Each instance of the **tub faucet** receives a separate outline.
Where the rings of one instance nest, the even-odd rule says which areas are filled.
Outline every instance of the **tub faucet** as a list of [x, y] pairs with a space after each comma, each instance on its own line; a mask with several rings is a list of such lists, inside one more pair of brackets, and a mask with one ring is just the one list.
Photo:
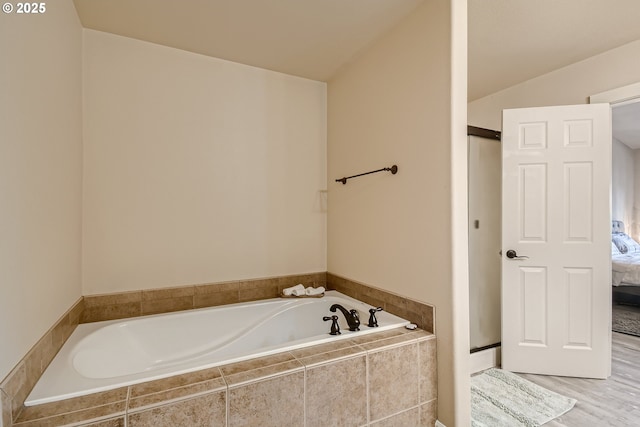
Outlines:
[[323, 317], [323, 321], [327, 321], [331, 320], [332, 322], [330, 335], [337, 335], [341, 334], [338, 322], [338, 317], [337, 315], [333, 315], [331, 316], [325, 316]]
[[379, 327], [378, 322], [375, 313], [378, 312], [383, 311], [383, 307], [376, 307], [378, 308], [373, 308], [369, 309], [370, 317], [369, 316], [369, 321], [367, 325], [369, 327]]
[[357, 310], [353, 309], [348, 311], [342, 306], [338, 304], [333, 304], [330, 308], [330, 312], [336, 312], [337, 308], [342, 312], [348, 324], [350, 331], [359, 331], [360, 322]]

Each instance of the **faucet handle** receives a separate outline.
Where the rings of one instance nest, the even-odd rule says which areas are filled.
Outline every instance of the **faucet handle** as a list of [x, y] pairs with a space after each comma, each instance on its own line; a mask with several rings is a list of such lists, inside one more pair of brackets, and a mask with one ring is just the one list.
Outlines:
[[378, 322], [376, 317], [375, 314], [377, 312], [383, 311], [383, 307], [376, 307], [378, 308], [373, 308], [369, 309], [370, 316], [369, 318], [368, 327], [379, 327]]
[[359, 331], [360, 322], [358, 312], [355, 308], [350, 310], [351, 319], [347, 319], [350, 327], [350, 331]]
[[331, 320], [332, 322], [330, 335], [337, 335], [341, 334], [340, 329], [338, 323], [338, 317], [337, 315], [334, 315], [330, 316], [325, 316], [323, 317], [323, 321], [327, 321]]

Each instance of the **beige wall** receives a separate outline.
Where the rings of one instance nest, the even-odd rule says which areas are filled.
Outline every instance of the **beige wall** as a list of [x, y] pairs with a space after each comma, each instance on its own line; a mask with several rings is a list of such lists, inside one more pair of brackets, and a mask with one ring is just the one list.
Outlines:
[[[438, 339], [439, 419], [449, 426], [454, 426], [454, 310], [452, 262], [452, 130], [451, 1], [433, 0], [425, 3], [395, 28], [361, 54], [328, 82], [328, 272], [405, 296], [434, 304], [436, 308], [436, 332]], [[350, 180], [346, 185], [334, 182], [338, 178], [393, 165], [400, 167], [396, 176], [385, 172]], [[464, 352], [468, 352], [468, 325]], [[466, 148], [466, 137], [462, 132], [462, 145]], [[466, 168], [466, 154], [461, 160]], [[464, 104], [467, 91], [462, 91]], [[466, 214], [466, 204], [460, 208]], [[466, 218], [462, 226], [466, 231]]]
[[326, 187], [326, 84], [96, 31], [84, 30], [84, 147], [83, 294], [91, 294], [322, 271], [326, 271], [326, 205], [321, 192]]
[[[0, 68], [3, 78], [16, 84], [3, 87], [12, 105], [3, 104], [3, 163], [0, 193], [11, 208], [3, 220], [2, 258], [3, 284], [0, 301], [0, 343], [11, 342], [11, 352], [1, 351], [0, 378], [80, 295], [325, 270], [435, 305], [439, 353], [439, 417], [448, 427], [468, 424], [468, 370], [464, 369], [468, 348], [468, 306], [465, 301], [466, 267], [466, 164], [464, 105], [458, 99], [466, 90], [466, 0], [430, 0], [350, 64], [330, 84], [329, 106], [324, 84], [86, 29], [81, 60], [81, 30], [71, 2], [49, 5], [46, 17], [18, 23], [3, 15], [0, 27], [12, 34], [2, 38], [2, 56], [16, 66]], [[349, 182], [346, 187], [334, 182], [335, 178], [396, 163], [400, 168], [398, 175], [379, 174]], [[323, 191], [329, 184], [329, 232]], [[82, 246], [82, 289], [79, 275]], [[331, 140], [327, 160], [327, 128]]]
[[47, 2], [46, 14], [37, 15], [0, 14], [0, 101], [0, 275], [0, 381], [7, 374], [46, 331], [81, 295], [80, 272], [82, 114], [81, 107], [81, 29], [72, 1]]
[[535, 107], [540, 106], [581, 104], [588, 103], [589, 96], [634, 83], [640, 82], [640, 40], [639, 40], [525, 82], [510, 88], [469, 103], [468, 108], [469, 125], [497, 130], [501, 130], [501, 109], [510, 108]]

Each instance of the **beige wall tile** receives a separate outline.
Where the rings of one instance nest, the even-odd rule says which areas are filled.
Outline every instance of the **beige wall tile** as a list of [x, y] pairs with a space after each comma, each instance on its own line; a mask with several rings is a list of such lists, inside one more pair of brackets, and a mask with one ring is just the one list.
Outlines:
[[299, 359], [304, 366], [308, 368], [329, 363], [333, 363], [345, 359], [349, 359], [359, 355], [365, 355], [366, 353], [364, 349], [358, 346], [354, 346], [318, 354]]
[[421, 328], [425, 329], [423, 325], [424, 322], [422, 313], [412, 311], [408, 309], [406, 304], [401, 306], [395, 306], [386, 302], [385, 307], [386, 311], [387, 311], [405, 319], [417, 325]]
[[418, 343], [419, 349], [419, 356], [420, 362], [419, 366], [420, 374], [420, 403], [424, 403], [432, 400], [437, 397], [437, 367], [436, 344], [436, 340], [434, 336], [433, 338], [421, 341]]
[[[130, 425], [162, 425], [162, 419], [190, 422], [195, 419], [207, 421], [208, 406], [204, 404], [204, 414], [197, 413], [197, 405], [186, 403], [219, 392], [224, 394], [229, 386], [229, 408], [239, 425], [265, 425], [273, 421], [270, 405], [276, 405], [275, 411], [287, 419], [287, 425], [303, 425], [288, 423], [291, 416], [296, 423], [306, 402], [307, 425], [364, 425], [367, 421], [367, 397], [366, 380], [369, 375], [370, 421], [380, 421], [379, 425], [398, 425], [412, 415], [404, 412], [412, 408], [417, 410], [419, 402], [426, 402], [423, 418], [434, 416], [435, 400], [436, 381], [435, 374], [435, 336], [426, 332], [397, 329], [272, 355], [131, 386], [128, 390], [129, 396]], [[127, 387], [118, 390], [26, 409], [19, 415], [20, 426], [55, 426], [70, 422], [101, 426], [119, 425], [127, 394]], [[12, 389], [21, 389], [19, 378], [27, 376], [25, 366], [15, 372], [9, 384]], [[258, 410], [253, 403], [245, 405], [241, 402], [254, 402], [255, 398], [259, 408], [268, 407], [266, 411]], [[188, 411], [183, 420], [176, 412], [180, 410]], [[302, 374], [302, 385], [296, 382]], [[295, 399], [283, 405], [287, 398]], [[279, 392], [286, 393], [286, 397], [279, 396]]]
[[298, 284], [302, 284], [306, 287], [310, 286], [315, 287], [323, 286], [326, 287], [327, 280], [326, 277], [326, 272], [321, 272], [317, 273], [313, 273], [300, 275], [293, 275], [280, 277], [277, 282], [278, 288], [279, 293], [285, 288], [297, 285]]
[[362, 288], [360, 284], [332, 274], [327, 272], [327, 286], [331, 289], [333, 289], [357, 299], [359, 299]]
[[94, 422], [86, 424], [83, 424], [79, 427], [125, 427], [125, 418], [123, 415], [122, 417], [114, 418], [102, 421]]
[[[382, 307], [384, 311], [389, 311], [386, 309], [387, 305], [383, 299], [378, 299], [367, 295], [359, 294], [358, 295], [357, 299], [373, 307]], [[361, 321], [365, 324], [368, 322], [369, 314], [363, 312]], [[397, 313], [393, 312], [391, 313], [398, 315]]]
[[208, 307], [220, 305], [238, 303], [239, 301], [239, 293], [238, 295], [239, 282], [235, 281], [236, 282], [227, 282], [215, 284], [195, 285], [194, 306], [196, 308]]
[[325, 353], [328, 353], [336, 351], [353, 347], [356, 345], [352, 340], [346, 339], [335, 341], [298, 349], [290, 351], [291, 354], [298, 359], [300, 359]]
[[420, 406], [420, 427], [430, 427], [434, 426], [437, 419], [437, 398], [431, 401]]
[[[420, 421], [420, 408], [413, 408], [408, 410], [376, 422], [371, 423], [371, 427], [398, 427], [421, 426]], [[429, 426], [429, 427], [433, 427], [433, 424]]]
[[[271, 355], [252, 359], [235, 363], [220, 366], [220, 369], [224, 377], [228, 379], [235, 374], [244, 374], [255, 370], [257, 371], [276, 365], [276, 366], [290, 362], [296, 362], [295, 358], [288, 352], [284, 352]], [[260, 377], [256, 377], [258, 380]]]
[[171, 389], [179, 388], [198, 383], [222, 379], [222, 375], [218, 367], [196, 371], [156, 380], [142, 383], [130, 386], [130, 398], [135, 398], [146, 395], [160, 392]]
[[421, 328], [430, 332], [434, 332], [434, 306], [413, 300], [376, 288], [368, 286], [327, 272], [327, 286], [331, 289], [333, 289], [376, 307], [381, 306], [387, 311], [391, 313], [404, 318], [416, 324]]
[[141, 315], [141, 301], [136, 302], [124, 303], [116, 305], [94, 306], [85, 308], [81, 317], [81, 323], [88, 323], [100, 321], [120, 319], [132, 317], [137, 317]]
[[283, 426], [294, 427], [304, 425], [304, 401], [302, 397], [304, 393], [304, 372], [300, 371], [291, 374], [280, 376], [234, 388], [230, 388], [228, 392], [229, 399], [228, 420], [229, 426], [238, 427], [252, 426], [261, 427], [279, 427]]
[[195, 286], [183, 286], [179, 287], [165, 288], [142, 290], [141, 315], [164, 313], [190, 309], [194, 307]]
[[83, 311], [85, 307], [85, 299], [83, 296], [71, 309], [68, 314], [69, 323], [76, 326], [80, 323], [80, 319]]
[[141, 314], [144, 315], [165, 313], [184, 310], [193, 309], [193, 296], [183, 296], [165, 299], [145, 300], [141, 301]]
[[419, 384], [417, 360], [418, 356], [418, 344], [414, 343], [386, 350], [368, 353], [368, 366], [370, 413], [370, 421], [375, 421], [388, 416], [408, 409], [418, 405], [418, 390]]
[[52, 346], [57, 350], [62, 347], [62, 346], [77, 324], [73, 325], [70, 324], [68, 316], [65, 316], [62, 321], [55, 325], [51, 331], [52, 341]]
[[239, 295], [237, 290], [231, 290], [227, 291], [213, 292], [205, 293], [201, 294], [197, 293], [194, 296], [194, 308], [199, 308], [210, 307], [228, 304], [232, 304], [240, 302]]
[[396, 328], [378, 333], [352, 338], [353, 341], [367, 350], [374, 350], [386, 347], [395, 346], [432, 336], [432, 334], [419, 329], [411, 331], [404, 328]]
[[239, 287], [239, 281], [232, 281], [228, 282], [212, 283], [207, 284], [195, 285], [195, 295], [202, 294], [231, 291], [238, 291]]
[[[210, 394], [211, 390], [225, 389], [227, 382], [232, 390], [261, 389], [257, 384], [303, 373], [305, 365], [311, 381], [309, 393], [326, 378], [322, 373], [364, 360], [364, 352], [369, 351], [369, 373], [371, 387], [371, 420], [384, 418], [407, 409], [414, 398], [421, 402], [431, 402], [436, 396], [435, 339], [424, 339], [431, 336], [423, 331], [409, 331], [398, 329], [384, 332], [261, 358], [217, 368], [206, 378], [197, 378], [204, 372], [189, 374], [190, 378], [180, 376], [136, 386], [132, 390], [131, 408], [141, 415], [138, 422], [153, 416], [151, 408], [167, 402], [192, 400], [194, 395]], [[313, 273], [275, 278], [130, 292], [120, 294], [89, 296], [79, 300], [37, 344], [0, 386], [4, 389], [3, 414], [5, 418], [17, 415], [29, 391], [51, 359], [79, 322], [137, 316], [141, 314], [190, 309], [197, 303], [203, 306], [236, 302], [242, 297], [250, 300], [274, 297], [282, 288], [299, 283], [309, 286], [325, 285], [329, 282], [342, 286], [349, 296], [370, 298], [372, 306], [378, 300], [395, 310], [405, 310], [415, 316], [422, 310], [422, 320], [433, 316], [433, 307], [414, 301], [404, 300], [395, 295], [325, 273]], [[79, 421], [116, 416], [119, 402], [97, 397], [97, 403], [91, 403], [91, 396], [75, 407]], [[33, 423], [38, 419], [44, 424], [68, 419], [70, 409], [50, 409], [39, 407], [40, 414], [29, 410], [21, 414], [21, 423]], [[380, 390], [385, 390], [389, 396], [389, 387], [397, 387], [403, 390], [400, 402], [389, 401]], [[116, 412], [95, 414], [95, 404], [100, 404], [102, 408], [116, 408]], [[411, 354], [420, 354], [420, 364], [406, 362]], [[105, 426], [118, 425], [122, 417], [103, 421]], [[405, 392], [415, 387], [420, 390], [420, 395]], [[392, 385], [383, 382], [390, 377], [395, 380]], [[367, 376], [363, 375], [348, 382], [357, 382]], [[406, 345], [413, 340], [420, 342], [414, 345]], [[312, 406], [317, 399], [312, 398], [308, 403]], [[309, 420], [313, 420], [313, 412], [309, 412]], [[401, 354], [399, 349], [410, 350]], [[242, 396], [238, 390], [235, 396]], [[358, 414], [348, 413], [356, 418]], [[414, 368], [418, 370], [413, 376]]]
[[378, 332], [371, 334], [356, 336], [349, 339], [359, 345], [362, 345], [376, 342], [385, 340], [390, 338], [394, 338], [400, 336], [406, 336], [410, 333], [406, 329], [400, 328], [394, 329]]
[[360, 426], [366, 424], [367, 420], [366, 367], [366, 356], [360, 356], [333, 363], [327, 364], [306, 370], [306, 377], [305, 403], [306, 407], [306, 427], [343, 426]]
[[0, 385], [0, 387], [10, 398], [12, 418], [16, 418], [29, 391], [27, 388], [27, 373], [25, 360], [23, 359], [3, 381]]
[[226, 426], [226, 392], [213, 392], [194, 398], [156, 407], [152, 409], [128, 414], [128, 427], [152, 427], [197, 426]]
[[416, 301], [411, 300], [407, 300], [406, 309], [411, 313], [415, 313], [419, 315], [421, 320], [415, 323], [421, 328], [429, 332], [434, 333], [434, 307], [428, 304], [424, 304]]
[[89, 308], [97, 306], [102, 306], [126, 304], [130, 303], [139, 302], [142, 300], [142, 291], [134, 291], [130, 292], [126, 292], [109, 294], [95, 295], [89, 295], [84, 297], [84, 302], [85, 308]]
[[49, 417], [32, 420], [23, 420], [22, 416], [14, 423], [14, 427], [58, 427], [70, 424], [76, 425], [81, 424], [89, 424], [108, 419], [120, 417], [125, 414], [126, 401], [119, 402], [90, 408], [74, 412], [65, 413]]
[[326, 363], [335, 362], [341, 359], [349, 358], [365, 354], [365, 350], [350, 340], [342, 340], [318, 345], [304, 348], [291, 351], [290, 353], [300, 361], [307, 368]]
[[81, 314], [84, 308], [84, 298], [81, 297], [62, 317], [60, 321], [52, 328], [52, 343], [57, 352], [75, 329], [79, 323]]
[[196, 308], [200, 308], [277, 297], [283, 288], [302, 282], [306, 286], [326, 286], [326, 272], [314, 273], [239, 281], [234, 281], [167, 288], [148, 289], [144, 290], [120, 293], [86, 296], [83, 303], [84, 309], [77, 313], [82, 323], [116, 319]]
[[25, 366], [26, 380], [24, 386], [21, 390], [21, 392], [13, 396], [14, 400], [21, 402], [24, 402], [28, 394], [35, 384], [41, 375], [42, 371], [42, 356], [43, 340], [40, 340], [38, 344], [24, 357]]
[[19, 421], [22, 422], [32, 421], [49, 417], [53, 417], [68, 413], [85, 410], [106, 405], [119, 403], [124, 404], [127, 398], [127, 386], [112, 390], [98, 393], [94, 393], [89, 395], [65, 400], [27, 407], [20, 413]]
[[21, 410], [24, 401], [44, 371], [66, 340], [79, 321], [80, 312], [84, 305], [82, 297], [56, 322], [28, 352], [21, 361], [7, 377], [0, 386], [11, 399], [13, 417], [15, 418]]
[[85, 308], [81, 315], [80, 322], [84, 323], [140, 316], [141, 312], [142, 291], [136, 291], [134, 292], [129, 292], [101, 295], [92, 295], [84, 297], [84, 304]]
[[277, 288], [279, 278], [268, 278], [256, 279], [240, 281], [238, 283], [238, 290], [241, 291], [252, 289], [269, 288], [273, 288], [273, 287]]
[[0, 389], [0, 427], [11, 427], [12, 423], [11, 399], [4, 391]]
[[370, 298], [376, 300], [383, 301], [385, 307], [390, 306], [397, 307], [402, 309], [406, 309], [406, 298], [398, 296], [382, 290], [367, 286], [363, 285], [360, 294], [363, 299]]
[[303, 283], [307, 286], [326, 286], [326, 272], [319, 272], [300, 275], [280, 276], [278, 277], [183, 286], [167, 288], [160, 288], [111, 294], [91, 295], [84, 297], [84, 312], [81, 317], [83, 323], [107, 320], [188, 309], [204, 307], [277, 297], [281, 289], [299, 283]]
[[240, 372], [230, 375], [223, 375], [229, 387], [242, 385], [268, 378], [296, 372], [300, 372], [304, 370], [303, 364], [296, 360], [285, 362], [280, 364], [267, 366]]
[[183, 286], [179, 287], [162, 288], [142, 290], [142, 301], [150, 301], [167, 299], [189, 297], [193, 296], [195, 292], [195, 286]]
[[137, 410], [162, 405], [169, 401], [184, 400], [195, 395], [209, 393], [215, 391], [226, 391], [226, 384], [221, 375], [220, 371], [218, 367], [184, 374], [140, 384], [137, 384], [130, 387], [129, 410]]
[[244, 302], [257, 300], [264, 299], [274, 298], [278, 296], [279, 291], [278, 290], [277, 284], [268, 284], [260, 287], [240, 289], [238, 293], [239, 299], [240, 302]]

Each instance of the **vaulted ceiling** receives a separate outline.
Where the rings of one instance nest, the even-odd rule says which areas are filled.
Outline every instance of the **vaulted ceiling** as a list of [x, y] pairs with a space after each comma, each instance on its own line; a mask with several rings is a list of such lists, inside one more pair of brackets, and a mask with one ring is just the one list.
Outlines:
[[[94, 0], [74, 0], [78, 14], [84, 27], [108, 32], [238, 62], [318, 80], [326, 80], [354, 55], [426, 0]], [[468, 0], [469, 76], [469, 97], [470, 101], [635, 40], [640, 39], [640, 1], [631, 0]]]
[[469, 72], [469, 84], [468, 97], [471, 101], [538, 76], [636, 40], [640, 39], [640, 0], [468, 0], [469, 8], [468, 26]]
[[[326, 81], [355, 55], [423, 2], [431, 0], [104, 0], [74, 0], [83, 27], [112, 33], [315, 80]], [[471, 101], [622, 45], [640, 39], [640, 0], [468, 0], [468, 97]], [[626, 111], [624, 117], [638, 117], [637, 113]]]
[[393, 26], [424, 0], [74, 0], [77, 12], [84, 27], [147, 41], [262, 68], [322, 81], [327, 80], [359, 51]]

